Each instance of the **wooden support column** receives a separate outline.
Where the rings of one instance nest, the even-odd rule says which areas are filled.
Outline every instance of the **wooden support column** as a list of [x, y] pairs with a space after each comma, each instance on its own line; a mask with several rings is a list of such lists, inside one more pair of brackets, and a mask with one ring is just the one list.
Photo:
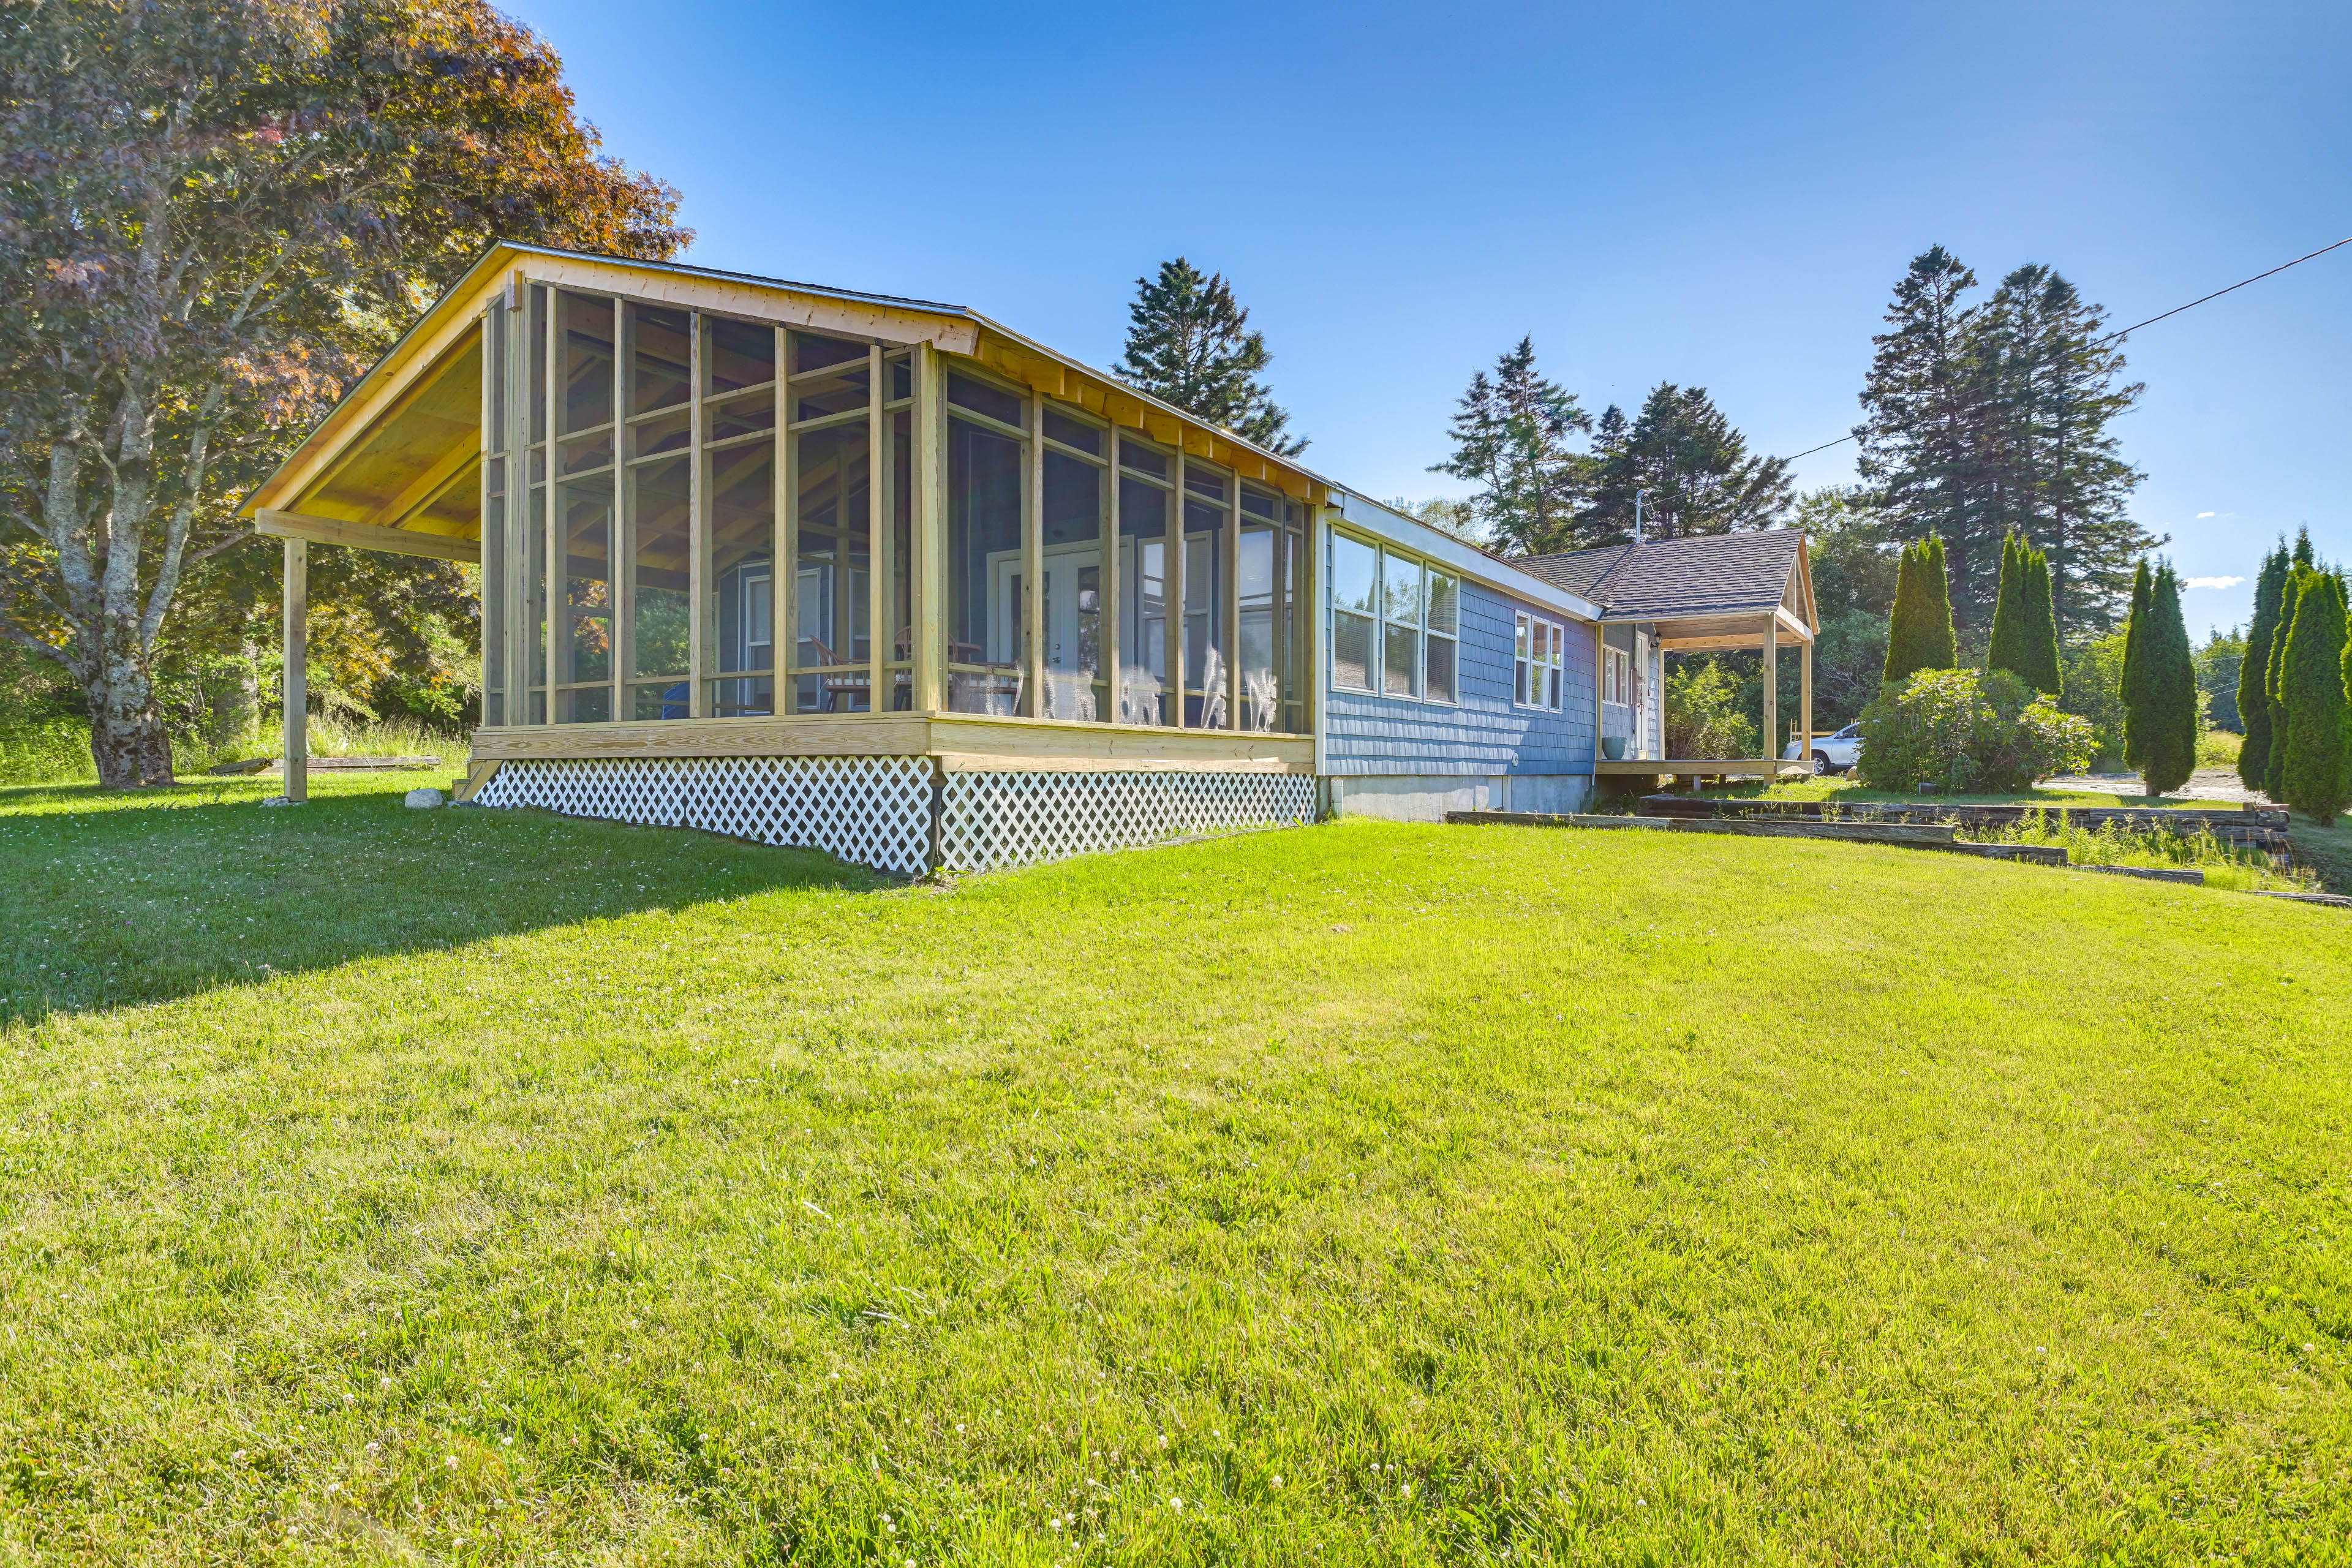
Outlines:
[[285, 541], [283, 590], [283, 770], [286, 799], [297, 803], [307, 801], [307, 540], [289, 538]]
[[1801, 645], [1800, 656], [1801, 677], [1800, 733], [1801, 742], [1800, 755], [1810, 766], [1814, 735], [1812, 700], [1812, 645], [1809, 642]]
[[1097, 716], [1103, 721], [1128, 722], [1124, 706], [1123, 581], [1120, 511], [1120, 429], [1114, 417], [1108, 434], [1108, 466], [1105, 481], [1109, 489], [1103, 510], [1098, 626], [1098, 658], [1108, 668], [1104, 704]]
[[1043, 527], [1042, 496], [1044, 480], [1043, 395], [1033, 389], [1026, 399], [1029, 432], [1022, 521], [1022, 665], [1027, 694], [1025, 715], [1034, 717], [1054, 717], [1045, 695], [1045, 661]]
[[940, 711], [945, 689], [944, 542], [946, 516], [944, 384], [939, 352], [934, 344], [926, 340], [915, 345], [915, 376], [911, 589], [913, 710]]
[[[889, 400], [888, 366], [878, 342], [869, 347], [868, 375], [870, 389], [868, 428], [867, 525], [869, 658], [867, 668], [868, 710], [882, 711], [891, 707], [895, 682], [887, 665], [898, 628], [891, 624], [890, 586], [894, 566], [891, 556], [896, 512], [891, 421], [883, 405]], [[848, 651], [854, 656], [855, 636], [846, 640]]]
[[716, 592], [711, 569], [712, 546], [705, 515], [709, 500], [704, 393], [707, 319], [698, 313], [690, 318], [689, 355], [689, 572], [688, 592], [692, 608], [688, 625], [688, 717], [696, 719], [709, 717], [708, 675], [712, 663], [713, 617], [710, 597]]
[[1223, 691], [1225, 710], [1224, 730], [1240, 729], [1242, 691], [1239, 580], [1240, 563], [1239, 543], [1243, 515], [1240, 506], [1241, 480], [1237, 470], [1232, 478], [1226, 509], [1226, 524], [1223, 531], [1222, 568], [1224, 584], [1223, 601], [1212, 611], [1223, 624], [1222, 641], [1224, 652]]
[[[1777, 761], [1780, 750], [1777, 741], [1777, 651], [1778, 627], [1775, 620], [1769, 618], [1766, 622], [1762, 668], [1763, 676], [1762, 724], [1763, 756], [1768, 764]], [[1778, 774], [1767, 772], [1767, 783]]]
[[1187, 693], [1185, 663], [1186, 594], [1185, 452], [1180, 429], [1169, 457], [1173, 484], [1163, 559], [1163, 583], [1165, 662], [1174, 708], [1164, 719], [1171, 727], [1185, 727]]

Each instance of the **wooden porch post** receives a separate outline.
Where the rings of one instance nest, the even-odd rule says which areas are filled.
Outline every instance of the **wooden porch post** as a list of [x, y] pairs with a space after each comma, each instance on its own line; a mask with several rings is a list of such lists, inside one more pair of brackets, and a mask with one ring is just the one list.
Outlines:
[[1801, 705], [1800, 719], [1801, 757], [1810, 767], [1811, 753], [1811, 742], [1814, 736], [1812, 703], [1812, 644], [1809, 641], [1801, 646]]
[[1777, 778], [1777, 763], [1780, 748], [1776, 742], [1777, 714], [1777, 620], [1767, 618], [1763, 648], [1763, 683], [1762, 719], [1763, 754], [1768, 763], [1767, 784]]
[[915, 377], [911, 590], [914, 647], [910, 650], [913, 710], [924, 712], [940, 710], [946, 684], [944, 583], [945, 484], [944, 378], [937, 347], [927, 340], [915, 345]]
[[285, 540], [283, 589], [283, 668], [282, 671], [284, 795], [289, 803], [307, 802], [307, 541], [290, 538]]

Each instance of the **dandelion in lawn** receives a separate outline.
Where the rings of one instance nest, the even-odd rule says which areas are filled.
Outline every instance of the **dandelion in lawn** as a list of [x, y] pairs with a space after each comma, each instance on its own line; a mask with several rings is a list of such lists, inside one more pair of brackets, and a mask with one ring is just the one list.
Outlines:
[[1271, 1477], [1270, 1483], [1271, 1489], [1277, 1491], [1283, 1489], [1284, 1479], [1281, 1475], [1276, 1474]]
[[1169, 1507], [1175, 1511], [1181, 1511], [1183, 1506], [1180, 1497], [1171, 1496], [1168, 1500]]

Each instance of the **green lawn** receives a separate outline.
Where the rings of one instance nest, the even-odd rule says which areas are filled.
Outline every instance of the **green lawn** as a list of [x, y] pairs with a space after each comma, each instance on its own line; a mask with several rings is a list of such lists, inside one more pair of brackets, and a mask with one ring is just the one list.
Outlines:
[[261, 810], [262, 781], [116, 801], [72, 791], [0, 792], [0, 1562], [1083, 1563], [2344, 1562], [2352, 1523], [2352, 922], [2339, 910], [2117, 879], [1826, 842], [1354, 823], [1095, 858], [940, 888], [887, 883], [806, 854], [522, 813], [402, 811], [403, 780], [324, 778], [304, 809]]

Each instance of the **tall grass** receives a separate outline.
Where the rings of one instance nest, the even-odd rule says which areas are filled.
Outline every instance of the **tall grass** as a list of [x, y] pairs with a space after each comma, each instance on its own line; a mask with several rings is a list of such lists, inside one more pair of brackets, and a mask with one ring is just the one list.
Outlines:
[[2209, 886], [2238, 889], [2317, 890], [2316, 879], [2309, 870], [2294, 868], [2263, 851], [2229, 845], [2204, 829], [2185, 833], [2164, 827], [2134, 827], [2113, 820], [2095, 827], [2077, 824], [2063, 808], [2030, 810], [2014, 824], [1994, 826], [1959, 824], [1962, 837], [1972, 842], [2017, 844], [2063, 847], [2072, 865], [2202, 869]]
[[[464, 761], [470, 743], [463, 733], [436, 730], [412, 720], [379, 721], [346, 716], [313, 715], [308, 724], [308, 755], [314, 757], [437, 755], [449, 763]], [[240, 735], [205, 745], [175, 749], [175, 760], [181, 767], [193, 769], [261, 757], [278, 757], [282, 751], [282, 737], [276, 724], [252, 726]]]
[[0, 785], [90, 783], [96, 780], [87, 724], [79, 720], [54, 719], [0, 731]]
[[[77, 719], [58, 719], [0, 732], [0, 785], [89, 784], [96, 781], [88, 721]], [[451, 764], [463, 763], [470, 745], [465, 734], [437, 731], [412, 721], [382, 721], [334, 716], [315, 716], [310, 721], [308, 754], [313, 757], [436, 755]], [[256, 725], [222, 742], [174, 737], [174, 770], [184, 774], [199, 773], [216, 764], [281, 755], [281, 737], [276, 726]]]
[[2243, 737], [2238, 733], [2218, 729], [2207, 729], [2200, 736], [2195, 762], [2199, 767], [2230, 767], [2236, 763], [2243, 743]]

